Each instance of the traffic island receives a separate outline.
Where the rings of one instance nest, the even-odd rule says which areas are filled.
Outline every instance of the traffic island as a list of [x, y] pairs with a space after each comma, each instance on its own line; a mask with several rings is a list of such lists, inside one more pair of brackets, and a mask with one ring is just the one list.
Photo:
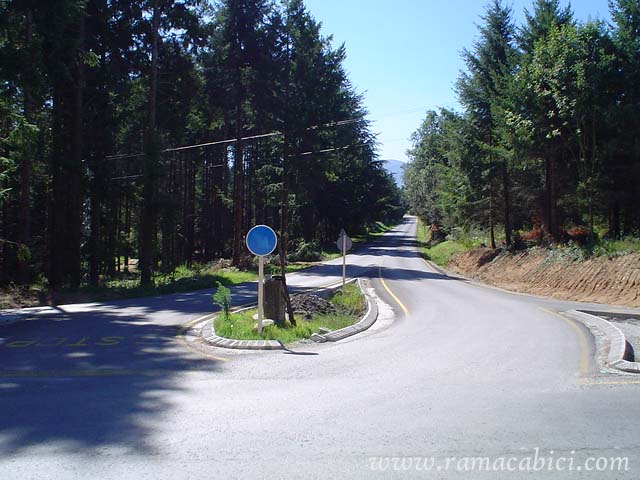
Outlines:
[[255, 329], [257, 310], [254, 306], [235, 311], [226, 320], [221, 313], [212, 314], [201, 323], [201, 337], [208, 345], [225, 348], [252, 350], [276, 350], [284, 348], [283, 344], [310, 339], [317, 342], [336, 341], [367, 329], [376, 321], [378, 309], [367, 280], [352, 279], [346, 286], [344, 294], [341, 285], [316, 291], [311, 295], [292, 295], [292, 302], [297, 309], [296, 316], [297, 325], [293, 326], [287, 320], [284, 327], [275, 325], [264, 326], [261, 338]]

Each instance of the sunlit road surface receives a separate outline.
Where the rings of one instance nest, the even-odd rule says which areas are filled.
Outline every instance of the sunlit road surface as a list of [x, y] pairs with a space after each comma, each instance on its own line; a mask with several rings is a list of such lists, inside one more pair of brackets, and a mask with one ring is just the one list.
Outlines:
[[[318, 355], [296, 355], [280, 352], [241, 353], [215, 349], [200, 352], [187, 347], [178, 334], [181, 328], [211, 310], [210, 291], [101, 304], [71, 305], [48, 311], [0, 330], [0, 477], [8, 479], [39, 478], [47, 479], [318, 478], [640, 478], [640, 376], [602, 374], [594, 363], [593, 340], [587, 330], [556, 314], [579, 304], [511, 294], [436, 274], [418, 255], [415, 245], [415, 219], [408, 217], [396, 229], [348, 257], [348, 275], [370, 278], [379, 296], [396, 311], [396, 322], [375, 325], [371, 330], [334, 344], [300, 345], [293, 348]], [[298, 289], [322, 286], [340, 281], [341, 260], [288, 276], [290, 285]], [[234, 305], [253, 301], [256, 283], [235, 287]]]

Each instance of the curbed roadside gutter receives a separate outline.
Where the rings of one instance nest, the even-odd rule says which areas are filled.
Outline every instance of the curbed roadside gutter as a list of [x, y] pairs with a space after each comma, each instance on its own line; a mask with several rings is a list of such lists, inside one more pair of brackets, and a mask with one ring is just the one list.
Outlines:
[[[356, 323], [350, 326], [323, 334], [314, 333], [310, 339], [319, 343], [338, 341], [366, 330], [374, 324], [378, 316], [378, 307], [369, 280], [361, 279], [350, 279], [347, 283], [357, 282], [359, 287], [365, 298], [367, 310], [363, 317]], [[207, 345], [223, 348], [245, 350], [285, 350], [285, 346], [277, 340], [236, 340], [218, 336], [215, 332], [213, 319], [219, 314], [215, 312], [201, 319], [200, 325], [203, 325], [201, 332], [201, 338]], [[317, 295], [325, 296], [339, 289], [341, 285], [316, 290]], [[238, 312], [256, 307], [252, 305], [234, 311]]]
[[364, 331], [371, 327], [378, 318], [378, 306], [373, 294], [369, 280], [366, 280], [358, 278], [357, 281], [359, 287], [364, 296], [367, 306], [367, 310], [363, 317], [356, 323], [350, 326], [323, 334], [313, 334], [310, 339], [318, 343], [331, 342], [335, 342]]
[[[598, 358], [602, 360], [606, 367], [629, 373], [640, 373], [640, 362], [630, 362], [624, 358], [627, 350], [627, 343], [624, 333], [612, 323], [605, 319], [598, 316], [574, 309], [562, 313], [564, 315], [585, 325], [595, 338], [603, 338], [606, 340], [601, 343], [597, 342]], [[425, 263], [440, 274], [452, 278], [465, 281], [508, 293], [519, 295], [537, 296], [530, 294], [525, 294], [518, 292], [509, 291], [495, 286], [477, 282], [472, 279], [454, 273], [440, 267], [431, 261], [422, 257]]]
[[603, 335], [607, 340], [609, 347], [605, 352], [606, 346], [598, 346], [599, 352], [599, 357], [604, 358], [605, 366], [630, 373], [640, 373], [640, 362], [632, 362], [625, 360], [625, 356], [627, 344], [624, 334], [621, 330], [612, 323], [600, 317], [577, 310], [570, 310], [563, 313], [568, 317], [580, 322], [588, 328], [596, 338]]

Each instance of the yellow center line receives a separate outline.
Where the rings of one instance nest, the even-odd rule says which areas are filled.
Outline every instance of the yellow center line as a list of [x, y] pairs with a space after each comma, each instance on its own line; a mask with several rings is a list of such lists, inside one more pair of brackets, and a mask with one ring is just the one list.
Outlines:
[[399, 299], [391, 290], [386, 283], [382, 275], [381, 264], [379, 264], [379, 277], [384, 288], [404, 312], [405, 316], [409, 316], [409, 312], [408, 310], [405, 306]]
[[577, 336], [579, 341], [581, 350], [580, 367], [581, 374], [584, 376], [588, 374], [589, 357], [588, 353], [589, 351], [588, 340], [583, 332], [574, 321], [558, 313], [553, 311], [546, 308], [539, 307], [542, 311], [560, 318], [573, 329]]

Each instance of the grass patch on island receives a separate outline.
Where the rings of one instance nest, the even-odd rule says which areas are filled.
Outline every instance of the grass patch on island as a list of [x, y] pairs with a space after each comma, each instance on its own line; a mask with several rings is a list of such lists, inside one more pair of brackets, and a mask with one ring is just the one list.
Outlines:
[[293, 326], [286, 322], [284, 329], [273, 324], [264, 328], [261, 338], [253, 328], [257, 321], [252, 316], [257, 313], [257, 308], [231, 314], [227, 321], [221, 313], [214, 320], [215, 333], [219, 336], [232, 339], [245, 340], [279, 340], [286, 344], [299, 340], [309, 338], [312, 334], [317, 332], [320, 327], [335, 330], [352, 325], [358, 321], [364, 315], [366, 303], [362, 293], [356, 284], [347, 284], [344, 293], [340, 291], [335, 292], [329, 300], [336, 308], [336, 314], [322, 315], [315, 315], [308, 321], [300, 317], [296, 317], [297, 325]]

